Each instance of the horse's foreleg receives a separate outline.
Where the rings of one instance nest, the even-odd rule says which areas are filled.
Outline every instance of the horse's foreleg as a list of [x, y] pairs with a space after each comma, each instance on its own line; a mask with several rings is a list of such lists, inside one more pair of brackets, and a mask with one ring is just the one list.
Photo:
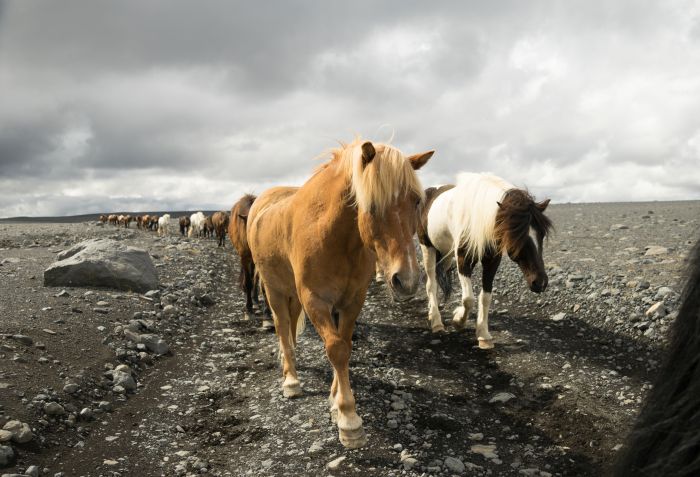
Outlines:
[[355, 400], [351, 389], [349, 377], [349, 363], [351, 351], [351, 340], [354, 324], [362, 304], [362, 299], [358, 304], [340, 311], [340, 324], [336, 327], [331, 315], [332, 307], [326, 302], [310, 293], [302, 293], [304, 308], [323, 340], [328, 358], [334, 368], [334, 385], [331, 389], [332, 409], [337, 408], [337, 421], [340, 442], [347, 448], [356, 448], [364, 446], [367, 440], [362, 423], [362, 419], [357, 415]]
[[424, 267], [426, 271], [426, 288], [429, 304], [428, 319], [432, 332], [444, 331], [444, 327], [439, 310], [437, 289], [436, 270], [436, 249], [422, 245], [421, 246]]
[[493, 281], [501, 260], [501, 254], [494, 257], [490, 256], [482, 258], [482, 265], [483, 269], [482, 276], [482, 290], [479, 296], [479, 305], [476, 326], [476, 333], [480, 349], [490, 349], [494, 347], [493, 340], [488, 327], [488, 318], [489, 310], [492, 298]]
[[466, 325], [466, 321], [475, 303], [475, 300], [472, 287], [471, 275], [475, 264], [470, 260], [468, 260], [464, 251], [460, 249], [457, 253], [457, 270], [462, 292], [462, 305], [454, 310], [452, 323], [455, 328], [460, 329], [464, 329]]
[[[290, 314], [291, 309], [290, 304], [290, 298], [277, 292], [271, 292], [268, 297], [273, 311], [273, 315], [278, 336], [280, 348], [282, 352], [283, 375], [284, 379], [282, 384], [283, 396], [287, 398], [297, 397], [303, 394], [297, 374], [295, 363], [295, 348], [294, 339], [291, 328], [292, 321]], [[292, 300], [296, 300], [295, 296]]]

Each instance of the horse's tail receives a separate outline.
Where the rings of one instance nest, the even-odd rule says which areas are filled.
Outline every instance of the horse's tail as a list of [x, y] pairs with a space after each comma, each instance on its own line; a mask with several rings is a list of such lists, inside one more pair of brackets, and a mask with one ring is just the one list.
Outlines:
[[446, 267], [441, 253], [436, 248], [436, 263], [435, 267], [436, 279], [440, 288], [443, 292], [444, 297], [444, 301], [446, 301], [450, 298], [452, 291], [452, 267]]

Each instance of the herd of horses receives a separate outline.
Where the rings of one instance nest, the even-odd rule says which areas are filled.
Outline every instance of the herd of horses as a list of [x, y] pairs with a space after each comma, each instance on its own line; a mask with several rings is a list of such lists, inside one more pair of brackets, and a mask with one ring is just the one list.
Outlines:
[[[340, 442], [349, 449], [365, 446], [367, 439], [350, 384], [349, 369], [353, 331], [373, 276], [381, 275], [395, 301], [413, 298], [421, 281], [415, 243], [416, 236], [422, 251], [429, 307], [426, 325], [434, 332], [445, 331], [438, 305], [437, 286], [449, 297], [452, 272], [456, 267], [462, 293], [460, 305], [454, 310], [451, 323], [455, 329], [463, 329], [472, 310], [476, 308], [476, 342], [482, 350], [495, 347], [487, 324], [495, 275], [505, 254], [518, 265], [531, 292], [543, 293], [549, 284], [543, 258], [543, 245], [553, 225], [545, 213], [550, 200], [538, 201], [527, 191], [491, 174], [460, 173], [455, 184], [424, 189], [415, 173], [430, 161], [433, 150], [407, 156], [392, 145], [356, 139], [330, 151], [330, 156], [301, 187], [272, 187], [256, 197], [247, 193], [233, 205], [230, 213], [218, 212], [207, 218], [201, 211], [179, 220], [182, 235], [216, 234], [221, 246], [227, 233], [241, 260], [240, 283], [246, 299], [246, 312], [253, 314], [255, 305], [274, 321], [282, 365], [282, 394], [289, 399], [303, 394], [296, 368], [295, 347], [308, 317], [323, 341], [334, 374], [328, 399], [331, 416], [338, 428]], [[700, 475], [700, 325], [697, 320], [700, 303], [700, 244], [694, 251], [693, 270], [685, 295], [686, 303], [673, 327], [672, 346], [684, 347], [683, 362], [670, 352], [666, 372], [674, 378], [670, 389], [667, 380], [658, 383], [629, 442], [646, 446], [644, 453], [627, 445], [617, 475]], [[167, 231], [169, 217], [136, 216], [138, 227]], [[482, 263], [482, 287], [478, 299], [473, 295], [471, 276], [477, 264]], [[130, 216], [103, 216], [106, 222], [129, 227]], [[659, 445], [665, 452], [652, 452]]]

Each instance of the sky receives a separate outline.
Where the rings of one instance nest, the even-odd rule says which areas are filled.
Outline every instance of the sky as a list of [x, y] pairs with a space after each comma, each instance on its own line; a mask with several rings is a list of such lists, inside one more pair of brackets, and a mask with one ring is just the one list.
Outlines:
[[357, 135], [378, 142], [390, 142], [407, 154], [433, 149], [437, 152], [419, 175], [424, 186], [453, 182], [459, 171], [489, 171], [554, 202], [584, 202], [700, 199], [700, 4], [685, 0], [457, 1], [298, 1], [0, 0], [0, 217], [62, 215], [115, 211], [227, 209], [245, 192], [259, 193], [274, 185], [301, 185], [316, 167], [322, 152]]

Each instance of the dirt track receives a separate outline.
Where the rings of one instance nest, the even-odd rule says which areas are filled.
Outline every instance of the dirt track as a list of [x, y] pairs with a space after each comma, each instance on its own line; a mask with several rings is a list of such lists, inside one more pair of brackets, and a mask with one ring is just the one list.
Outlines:
[[[562, 205], [550, 208], [558, 231], [545, 250], [551, 288], [542, 296], [528, 293], [516, 268], [507, 260], [497, 276], [491, 324], [497, 347], [488, 353], [475, 347], [473, 324], [463, 333], [432, 334], [427, 331], [424, 292], [406, 304], [391, 304], [381, 285], [374, 284], [359, 322], [351, 366], [351, 380], [370, 443], [367, 448], [348, 452], [337, 442], [337, 431], [329, 420], [326, 401], [331, 375], [320, 341], [310, 326], [299, 343], [299, 369], [305, 396], [289, 401], [281, 397], [275, 335], [259, 330], [259, 319], [244, 320], [241, 294], [235, 284], [239, 264], [229, 249], [217, 249], [213, 240], [154, 239], [151, 234], [85, 225], [0, 225], [0, 259], [19, 258], [0, 267], [2, 315], [0, 333], [29, 335], [46, 349], [0, 338], [0, 400], [6, 417], [28, 422], [36, 433], [32, 443], [14, 445], [19, 461], [4, 472], [20, 471], [33, 464], [47, 469], [44, 475], [84, 476], [217, 475], [601, 475], [607, 471], [635, 413], [659, 359], [659, 346], [677, 303], [683, 256], [698, 233], [699, 202], [644, 204]], [[177, 316], [163, 316], [160, 304], [135, 294], [69, 288], [70, 298], [54, 297], [61, 290], [41, 287], [41, 274], [57, 251], [83, 238], [115, 235], [152, 252], [161, 275], [163, 302], [176, 298]], [[102, 376], [106, 364], [116, 365], [123, 343], [119, 330], [138, 312], [153, 312], [154, 327], [173, 348], [173, 356], [131, 363], [140, 386], [126, 399], [112, 392]], [[47, 419], [36, 404], [37, 393], [76, 411], [104, 400], [113, 402], [114, 411], [99, 413], [94, 421]], [[188, 291], [200, 287], [215, 299], [210, 307], [192, 301]], [[644, 310], [661, 299], [669, 314], [646, 319]], [[80, 383], [81, 391], [70, 396], [61, 390], [69, 378]], [[646, 256], [645, 246], [666, 246], [666, 253]], [[97, 301], [108, 301], [106, 314], [94, 312]], [[448, 323], [454, 303], [443, 309], [443, 319]], [[550, 318], [561, 312], [567, 314], [558, 322]]]

